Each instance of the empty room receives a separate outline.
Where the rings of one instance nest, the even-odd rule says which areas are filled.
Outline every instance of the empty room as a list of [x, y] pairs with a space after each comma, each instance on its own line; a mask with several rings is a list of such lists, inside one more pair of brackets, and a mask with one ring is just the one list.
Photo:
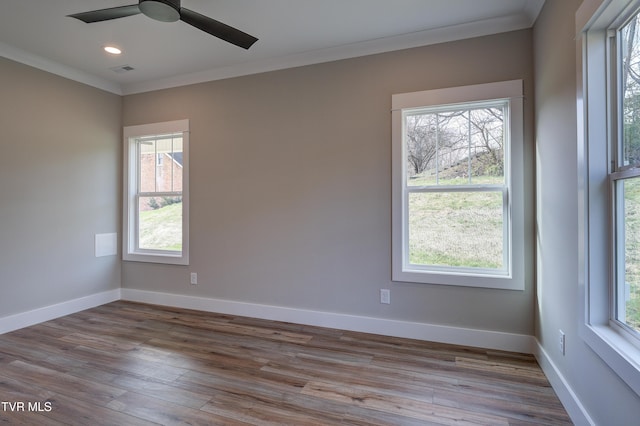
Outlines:
[[150, 425], [154, 424], [291, 425], [630, 425], [640, 419], [640, 220], [640, 108], [640, 0], [19, 0], [0, 2], [0, 423], [34, 425]]

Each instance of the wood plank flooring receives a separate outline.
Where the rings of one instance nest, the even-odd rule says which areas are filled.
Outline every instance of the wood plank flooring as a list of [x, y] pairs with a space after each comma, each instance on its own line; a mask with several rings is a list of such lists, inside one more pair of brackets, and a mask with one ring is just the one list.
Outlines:
[[119, 301], [0, 336], [0, 423], [34, 425], [147, 425], [151, 424], [226, 425], [552, 425], [572, 424], [533, 356], [277, 322], [132, 303]]

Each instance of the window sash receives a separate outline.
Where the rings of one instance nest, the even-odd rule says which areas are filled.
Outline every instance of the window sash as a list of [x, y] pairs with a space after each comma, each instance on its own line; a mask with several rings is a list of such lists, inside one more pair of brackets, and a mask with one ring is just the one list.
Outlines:
[[[135, 224], [134, 239], [133, 245], [136, 253], [145, 254], [161, 255], [164, 254], [172, 256], [181, 256], [183, 252], [182, 247], [180, 250], [164, 249], [154, 249], [142, 247], [140, 239], [142, 223], [140, 205], [141, 199], [152, 197], [180, 197], [182, 202], [182, 192], [176, 192], [168, 193], [139, 193], [134, 196], [134, 202], [135, 216], [134, 220]], [[184, 215], [184, 208], [182, 211], [182, 215]]]
[[613, 252], [611, 256], [612, 269], [611, 280], [610, 322], [618, 331], [630, 338], [630, 342], [640, 348], [640, 332], [629, 325], [626, 320], [627, 314], [626, 298], [627, 290], [627, 238], [627, 223], [625, 203], [625, 181], [633, 179], [640, 179], [640, 170], [636, 169], [632, 170], [627, 169], [621, 172], [611, 173], [610, 178], [611, 208], [612, 212], [611, 231]]
[[[180, 142], [180, 149], [183, 146], [184, 132], [176, 132], [176, 133], [164, 135], [158, 135], [138, 137], [134, 139], [135, 143], [136, 181], [136, 194], [147, 194], [165, 192], [183, 192], [181, 191], [164, 191], [158, 190], [158, 179], [157, 175], [159, 167], [163, 166], [163, 162], [159, 160], [163, 154], [169, 153], [167, 152], [159, 152], [158, 147], [158, 142], [163, 141], [171, 140], [171, 152], [170, 175], [171, 189], [175, 189], [175, 168], [173, 163], [176, 162], [175, 157], [175, 153], [183, 153], [182, 149], [178, 151], [175, 150], [177, 138]], [[153, 144], [154, 170], [154, 191], [143, 191], [143, 154], [150, 154], [149, 152], [143, 153], [143, 146]]]
[[[501, 137], [502, 141], [502, 182], [506, 184], [509, 173], [509, 121], [510, 99], [498, 99], [431, 106], [425, 106], [402, 109], [402, 154], [404, 158], [404, 186], [421, 186], [419, 185], [408, 185], [408, 164], [410, 155], [408, 122], [410, 117], [436, 115], [435, 132], [435, 144], [434, 151], [430, 159], [425, 162], [424, 167], [430, 162], [435, 162], [436, 186], [484, 185], [473, 182], [472, 170], [474, 158], [479, 147], [490, 151], [489, 142], [485, 141], [485, 145], [477, 146], [477, 138], [478, 128], [472, 131], [472, 121], [471, 116], [472, 112], [477, 111], [496, 109], [501, 111], [502, 115]], [[444, 155], [452, 148], [456, 151], [466, 149], [467, 173], [467, 182], [453, 185], [440, 183], [440, 164]], [[447, 114], [457, 114], [462, 120], [466, 121], [466, 133], [462, 132], [463, 139], [467, 143], [452, 142], [442, 145], [440, 144], [443, 138], [442, 133], [446, 131], [451, 120], [455, 120], [456, 116], [446, 117]], [[442, 128], [439, 118], [441, 115], [445, 121]], [[489, 129], [483, 129], [488, 132], [484, 138], [489, 136]]]
[[[404, 269], [429, 272], [469, 275], [510, 276], [510, 258], [511, 254], [510, 245], [510, 214], [508, 189], [507, 185], [467, 185], [465, 186], [432, 186], [416, 187], [406, 186], [403, 196], [404, 215], [403, 222], [403, 261]], [[493, 193], [501, 193], [502, 205], [502, 268], [496, 268], [425, 264], [411, 263], [410, 258], [410, 218], [409, 199], [411, 194], [430, 193]]]

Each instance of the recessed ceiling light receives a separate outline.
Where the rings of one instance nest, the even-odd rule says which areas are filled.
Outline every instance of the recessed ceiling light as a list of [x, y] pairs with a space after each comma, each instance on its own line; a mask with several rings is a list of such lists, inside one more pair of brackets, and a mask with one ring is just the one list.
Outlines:
[[109, 53], [115, 55], [119, 55], [122, 53], [121, 49], [118, 48], [114, 46], [108, 45], [106, 46], [104, 46], [104, 50]]

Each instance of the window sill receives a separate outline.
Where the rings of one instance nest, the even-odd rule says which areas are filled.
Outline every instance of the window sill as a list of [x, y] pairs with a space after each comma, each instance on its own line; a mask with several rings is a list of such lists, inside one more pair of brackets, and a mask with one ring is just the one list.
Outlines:
[[175, 265], [189, 265], [189, 260], [187, 256], [181, 255], [153, 254], [124, 253], [123, 257], [123, 261], [143, 262], [150, 263], [166, 264]]
[[582, 338], [588, 345], [636, 394], [640, 395], [640, 349], [631, 343], [623, 336], [612, 327], [607, 325], [593, 325], [585, 324], [581, 329]]
[[495, 274], [496, 275], [486, 275], [458, 273], [442, 273], [422, 271], [418, 270], [404, 269], [393, 273], [392, 280], [398, 282], [404, 282], [428, 284], [458, 286], [508, 290], [524, 290], [524, 280], [512, 276]]

